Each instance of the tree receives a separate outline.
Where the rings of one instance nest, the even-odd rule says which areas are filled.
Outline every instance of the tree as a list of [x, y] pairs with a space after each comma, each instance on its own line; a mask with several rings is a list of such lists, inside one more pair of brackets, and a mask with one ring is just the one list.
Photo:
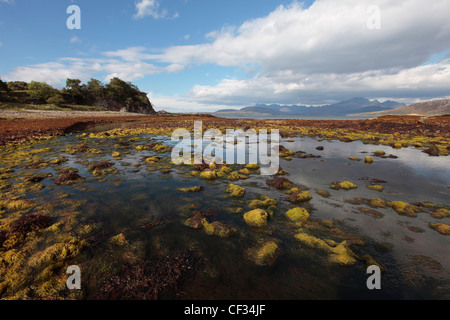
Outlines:
[[104, 100], [103, 99], [105, 94], [105, 87], [102, 82], [96, 79], [91, 78], [89, 82], [87, 84], [87, 98], [88, 104], [94, 105], [99, 103]]
[[52, 104], [58, 106], [59, 106], [63, 105], [65, 101], [63, 97], [60, 93], [56, 93], [58, 94], [52, 96], [45, 101], [49, 104]]
[[87, 89], [86, 85], [82, 84], [81, 80], [77, 79], [69, 79], [69, 77], [66, 81], [66, 86], [63, 90], [63, 94], [67, 97], [70, 102], [74, 104], [81, 104], [86, 100], [87, 96]]
[[5, 92], [9, 91], [7, 84], [0, 79], [0, 91], [5, 91]]
[[7, 82], [8, 89], [11, 91], [23, 91], [28, 90], [28, 83], [21, 81], [11, 81]]
[[4, 82], [0, 79], [0, 98], [3, 99], [4, 95], [5, 97], [8, 91], [9, 91], [6, 83]]
[[56, 89], [49, 85], [44, 82], [40, 82], [32, 81], [28, 86], [28, 91], [30, 98], [36, 102], [37, 103], [44, 103], [51, 97], [59, 93]]
[[122, 80], [116, 77], [116, 78], [111, 79], [110, 83], [106, 85], [107, 94], [110, 98], [116, 102], [121, 104], [125, 104], [128, 98], [135, 98], [139, 92], [138, 88], [130, 83]]

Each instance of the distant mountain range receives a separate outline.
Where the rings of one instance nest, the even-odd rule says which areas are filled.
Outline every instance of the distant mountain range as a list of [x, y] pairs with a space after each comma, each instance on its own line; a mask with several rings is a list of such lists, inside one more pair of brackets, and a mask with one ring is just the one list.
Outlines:
[[268, 105], [262, 104], [258, 104], [252, 107], [246, 107], [239, 110], [226, 109], [217, 111], [213, 115], [221, 117], [259, 117], [263, 116], [268, 117], [287, 117], [291, 116], [320, 117], [339, 117], [337, 116], [343, 117], [352, 114], [368, 113], [386, 111], [405, 106], [404, 104], [393, 101], [387, 101], [382, 103], [377, 100], [371, 101], [365, 98], [352, 98], [352, 99], [333, 104], [316, 107], [308, 106], [299, 106], [295, 105], [289, 106], [284, 106], [276, 104]]
[[383, 111], [364, 113], [355, 114], [354, 116], [358, 116], [377, 117], [388, 115], [408, 115], [431, 116], [435, 116], [450, 115], [450, 99], [443, 100], [437, 100], [419, 103], [404, 107], [402, 107], [387, 111]]

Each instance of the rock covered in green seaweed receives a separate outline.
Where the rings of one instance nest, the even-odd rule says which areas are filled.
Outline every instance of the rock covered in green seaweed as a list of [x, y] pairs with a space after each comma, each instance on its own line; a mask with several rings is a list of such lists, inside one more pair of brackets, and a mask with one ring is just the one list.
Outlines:
[[305, 191], [306, 192], [295, 192], [290, 195], [287, 200], [292, 203], [298, 203], [310, 201], [312, 198], [311, 194], [309, 192]]
[[275, 241], [268, 241], [257, 247], [249, 250], [249, 254], [252, 259], [257, 265], [264, 266], [268, 266], [272, 265], [280, 254], [280, 249], [278, 245]]
[[249, 226], [261, 228], [266, 226], [269, 215], [265, 210], [261, 209], [255, 209], [244, 214], [244, 219], [245, 221]]
[[438, 232], [443, 235], [450, 235], [450, 225], [444, 224], [430, 224], [430, 227], [434, 229]]
[[333, 241], [328, 241], [328, 243], [322, 239], [318, 238], [306, 233], [300, 232], [295, 235], [295, 238], [308, 247], [315, 248], [330, 254], [329, 259], [331, 261], [343, 265], [352, 265], [356, 263], [356, 259], [354, 254], [348, 246], [347, 242], [343, 241], [342, 243], [338, 244]]
[[240, 186], [232, 184], [229, 184], [226, 190], [227, 193], [230, 194], [231, 197], [244, 197], [245, 193], [246, 193], [246, 189]]
[[387, 205], [397, 212], [398, 214], [407, 216], [412, 217], [417, 217], [417, 213], [421, 211], [419, 207], [400, 201], [390, 201], [392, 202], [387, 202]]
[[309, 212], [304, 208], [298, 207], [291, 209], [286, 212], [286, 215], [291, 221], [296, 222], [304, 222], [308, 220], [310, 216]]
[[357, 187], [355, 184], [349, 181], [344, 181], [342, 182], [336, 181], [332, 183], [331, 188], [337, 190], [347, 190], [356, 189]]

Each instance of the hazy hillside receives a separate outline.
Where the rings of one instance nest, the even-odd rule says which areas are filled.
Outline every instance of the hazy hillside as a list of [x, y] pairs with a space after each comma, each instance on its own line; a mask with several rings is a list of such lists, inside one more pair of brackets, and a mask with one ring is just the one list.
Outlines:
[[360, 113], [354, 115], [356, 116], [365, 116], [376, 117], [388, 115], [412, 115], [429, 116], [433, 116], [450, 115], [450, 99], [446, 99], [444, 100], [437, 100], [419, 103], [404, 107], [393, 109], [394, 110], [376, 112], [364, 113]]
[[303, 116], [307, 117], [346, 116], [349, 114], [390, 110], [397, 107], [402, 107], [405, 105], [394, 101], [387, 101], [382, 103], [377, 100], [371, 101], [365, 98], [352, 98], [352, 99], [333, 104], [315, 107], [301, 106], [294, 105], [290, 106], [285, 106], [274, 104], [270, 105], [258, 104], [253, 107], [247, 107], [240, 110], [231, 110], [229, 109], [216, 111], [213, 115], [221, 116], [238, 117], [242, 117], [246, 116], [250, 117], [255, 116]]

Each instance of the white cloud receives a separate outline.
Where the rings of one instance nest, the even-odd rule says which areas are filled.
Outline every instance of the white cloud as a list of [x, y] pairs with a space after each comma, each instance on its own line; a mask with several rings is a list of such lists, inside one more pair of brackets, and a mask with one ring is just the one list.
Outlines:
[[80, 43], [82, 42], [80, 38], [77, 36], [72, 36], [70, 39], [70, 43]]
[[146, 76], [164, 72], [174, 72], [175, 67], [171, 65], [167, 67], [161, 67], [140, 61], [126, 61], [115, 59], [93, 59], [71, 58], [60, 58], [57, 62], [53, 62], [27, 66], [17, 68], [5, 77], [8, 81], [17, 80], [29, 82], [32, 81], [43, 81], [57, 87], [64, 85], [66, 78], [74, 78], [86, 81], [95, 75], [105, 75], [102, 80], [107, 82], [114, 77], [118, 77], [126, 81], [132, 81], [140, 79]]
[[[134, 16], [135, 19], [141, 19], [149, 16], [158, 19], [167, 17], [168, 13], [169, 12], [165, 9], [160, 9], [160, 5], [158, 1], [156, 0], [139, 0], [141, 1], [135, 3], [137, 12]], [[178, 13], [174, 14], [174, 18], [178, 17]]]
[[[213, 63], [224, 66], [241, 66], [249, 64], [257, 64], [266, 72], [276, 72], [282, 70], [292, 70], [311, 73], [340, 73], [359, 72], [396, 67], [406, 68], [416, 66], [425, 62], [435, 53], [445, 50], [450, 42], [450, 22], [446, 14], [450, 11], [450, 2], [446, 0], [434, 0], [433, 5], [423, 0], [392, 1], [388, 0], [318, 0], [310, 7], [305, 9], [297, 1], [288, 7], [281, 6], [265, 17], [248, 21], [236, 28], [229, 28], [209, 33], [208, 37], [213, 39], [211, 43], [189, 46], [176, 46], [168, 48], [158, 57], [161, 61], [184, 64], [198, 64]], [[382, 30], [368, 30], [367, 25], [368, 14], [365, 9], [376, 2], [382, 10]]]
[[16, 1], [12, 0], [0, 0], [0, 3], [2, 3], [12, 4]]
[[247, 79], [225, 79], [215, 86], [204, 86], [196, 85], [187, 96], [189, 100], [207, 104], [212, 103], [216, 105], [219, 101], [225, 105], [235, 105], [261, 103], [301, 104], [321, 104], [330, 101], [344, 100], [356, 96], [361, 96], [372, 98], [387, 97], [391, 98], [413, 100], [417, 98], [428, 98], [448, 96], [448, 83], [450, 83], [450, 59], [440, 63], [399, 70], [382, 70], [357, 73], [340, 74], [334, 73], [308, 74], [286, 71], [268, 75], [260, 75]]

